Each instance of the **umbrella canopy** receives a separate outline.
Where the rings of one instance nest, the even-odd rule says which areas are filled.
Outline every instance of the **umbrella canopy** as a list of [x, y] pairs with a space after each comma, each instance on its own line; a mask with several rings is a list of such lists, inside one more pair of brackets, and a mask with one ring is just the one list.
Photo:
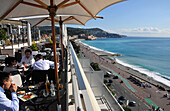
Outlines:
[[[72, 24], [81, 25], [85, 25], [88, 20], [92, 19], [94, 18], [87, 16], [89, 17], [85, 16], [62, 16], [58, 17], [60, 16], [56, 17], [55, 18], [55, 23], [57, 23], [58, 24], [60, 20], [60, 18], [61, 17], [61, 20], [62, 20], [64, 24]], [[35, 27], [34, 26], [46, 25], [50, 25], [51, 23], [51, 18], [49, 17], [42, 17], [44, 18], [29, 19], [24, 19], [27, 21], [31, 24], [31, 26]]]
[[18, 17], [28, 16], [41, 15], [45, 15], [49, 14], [51, 18], [52, 32], [53, 46], [54, 54], [55, 70], [57, 82], [57, 88], [58, 94], [57, 92], [58, 98], [58, 104], [60, 104], [59, 84], [57, 62], [56, 48], [55, 31], [55, 17], [56, 13], [62, 15], [60, 14], [67, 15], [77, 15], [90, 16], [94, 18], [96, 18], [95, 16], [103, 9], [109, 6], [119, 2], [126, 1], [124, 0], [1, 0], [1, 4], [0, 5], [1, 9], [0, 14], [0, 21], [3, 19], [7, 18]]
[[[60, 19], [62, 20], [64, 24], [70, 24], [81, 25], [85, 25], [88, 20], [93, 19], [91, 16], [86, 16], [70, 15], [57, 15], [55, 18], [55, 23], [59, 24]], [[34, 16], [30, 17], [32, 16], [27, 17], [17, 18], [9, 18], [9, 20], [21, 20], [28, 21], [31, 25], [32, 27], [46, 25], [51, 25], [51, 17], [50, 19], [49, 15], [44, 15], [46, 16]], [[103, 19], [103, 17], [97, 16], [94, 17]]]
[[[50, 4], [50, 0], [1, 0], [1, 4], [0, 5], [1, 9], [0, 14], [0, 19], [15, 17], [31, 16], [38, 15], [48, 15], [49, 13], [49, 6], [51, 6]], [[109, 6], [120, 2], [124, 1], [126, 0], [54, 0], [54, 5], [52, 5], [56, 7], [57, 14], [67, 15], [69, 14], [74, 15], [79, 15], [90, 16], [94, 18], [95, 18], [95, 14], [96, 15], [103, 9]]]

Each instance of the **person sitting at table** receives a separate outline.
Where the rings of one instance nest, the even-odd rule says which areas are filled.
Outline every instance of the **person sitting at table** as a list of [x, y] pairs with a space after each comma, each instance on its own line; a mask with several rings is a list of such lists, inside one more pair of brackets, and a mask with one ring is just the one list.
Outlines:
[[26, 64], [33, 65], [33, 64], [35, 61], [33, 56], [32, 55], [32, 51], [30, 49], [26, 49], [25, 52], [25, 54], [22, 58], [20, 65], [23, 65], [21, 64], [25, 65]]
[[17, 71], [19, 70], [13, 67], [16, 65], [16, 59], [13, 57], [8, 57], [6, 58], [5, 59], [5, 66], [3, 70], [4, 72], [8, 72]]
[[37, 54], [35, 57], [35, 61], [36, 61], [33, 65], [33, 70], [47, 70], [51, 68], [49, 67], [54, 67], [54, 62], [52, 61], [47, 60], [43, 60], [43, 58], [41, 54]]
[[[16, 95], [17, 88], [16, 84], [12, 84], [11, 81], [12, 83], [12, 79], [10, 73], [4, 72], [0, 72], [0, 111], [19, 111], [19, 101], [17, 97], [17, 93]], [[4, 93], [5, 91], [3, 90], [8, 89], [9, 89], [11, 93], [12, 99], [13, 100], [9, 100]]]

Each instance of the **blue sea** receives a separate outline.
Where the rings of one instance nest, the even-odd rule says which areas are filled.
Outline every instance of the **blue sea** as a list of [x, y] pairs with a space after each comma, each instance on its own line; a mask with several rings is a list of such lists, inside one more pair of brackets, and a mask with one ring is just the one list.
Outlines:
[[128, 37], [124, 38], [115, 38], [99, 39], [91, 41], [81, 41], [86, 44], [102, 50], [107, 51], [114, 53], [118, 53], [122, 55], [123, 56], [115, 57], [116, 61], [124, 65], [132, 68], [146, 74], [147, 75], [152, 78], [169, 86], [170, 86], [170, 38], [158, 37]]

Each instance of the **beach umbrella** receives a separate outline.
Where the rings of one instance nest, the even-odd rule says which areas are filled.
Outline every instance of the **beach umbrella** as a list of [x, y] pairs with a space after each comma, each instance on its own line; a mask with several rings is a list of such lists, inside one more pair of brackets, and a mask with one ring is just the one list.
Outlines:
[[53, 47], [54, 54], [55, 68], [56, 77], [57, 81], [58, 101], [59, 105], [60, 103], [59, 85], [58, 73], [57, 66], [56, 44], [55, 37], [55, 19], [56, 11], [58, 15], [59, 14], [68, 15], [68, 14], [73, 15], [71, 14], [78, 15], [90, 16], [94, 18], [95, 18], [96, 15], [103, 9], [109, 6], [119, 2], [126, 1], [124, 0], [61, 0], [63, 1], [59, 0], [1, 0], [1, 4], [0, 5], [1, 9], [0, 14], [0, 21], [3, 19], [7, 18], [16, 17], [30, 16], [39, 15], [45, 15], [49, 14], [51, 18], [52, 31]]

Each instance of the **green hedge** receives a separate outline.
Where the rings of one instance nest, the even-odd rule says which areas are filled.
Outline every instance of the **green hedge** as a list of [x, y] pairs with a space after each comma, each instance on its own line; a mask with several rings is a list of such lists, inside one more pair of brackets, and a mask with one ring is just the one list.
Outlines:
[[131, 111], [131, 109], [130, 108], [126, 106], [127, 107], [123, 107], [124, 110], [127, 111]]
[[92, 62], [91, 64], [90, 62], [91, 67], [96, 71], [100, 71], [101, 69], [99, 67], [98, 63], [96, 63]]

